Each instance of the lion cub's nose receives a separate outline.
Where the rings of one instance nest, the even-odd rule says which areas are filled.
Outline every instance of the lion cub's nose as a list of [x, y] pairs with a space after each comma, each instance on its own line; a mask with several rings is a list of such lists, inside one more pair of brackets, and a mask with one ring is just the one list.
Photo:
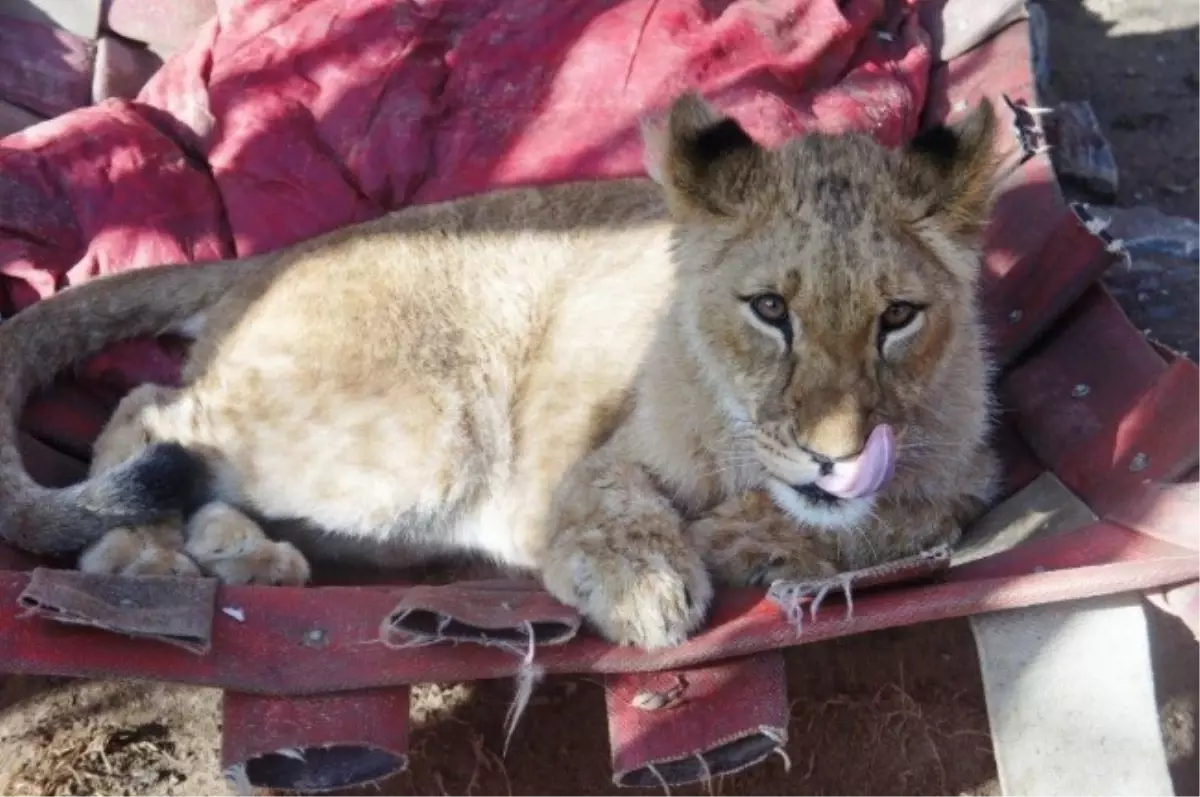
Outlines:
[[833, 472], [835, 461], [819, 453], [806, 448], [805, 451], [814, 461], [817, 465], [821, 476], [826, 476]]
[[864, 447], [868, 433], [865, 415], [853, 400], [844, 400], [810, 423], [802, 440], [804, 448], [817, 462], [824, 472], [827, 462], [830, 468], [835, 462], [850, 459], [860, 454]]

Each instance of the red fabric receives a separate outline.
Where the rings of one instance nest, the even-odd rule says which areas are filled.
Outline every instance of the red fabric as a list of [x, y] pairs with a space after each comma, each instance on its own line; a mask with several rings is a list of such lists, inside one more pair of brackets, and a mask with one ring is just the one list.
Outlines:
[[605, 697], [615, 785], [645, 788], [678, 786], [712, 779], [743, 770], [785, 749], [790, 715], [785, 665], [782, 651], [770, 651], [676, 671], [611, 675], [605, 677]]
[[[897, 144], [917, 128], [931, 66], [927, 34], [906, 0], [410, 0], [223, 0], [212, 20], [145, 86], [136, 102], [112, 101], [71, 112], [0, 140], [0, 313], [8, 315], [69, 285], [120, 270], [266, 251], [409, 204], [442, 200], [500, 186], [634, 175], [642, 172], [635, 118], [663, 106], [684, 87], [698, 87], [768, 144], [800, 130], [871, 129], [884, 143]], [[61, 412], [42, 410], [46, 428], [65, 429], [81, 405], [111, 407], [114, 394], [144, 380], [172, 381], [176, 362], [156, 343], [115, 348], [84, 371], [82, 386], [95, 401], [63, 400]], [[58, 443], [71, 450], [87, 443], [74, 433]], [[81, 425], [94, 429], [102, 415]]]
[[225, 691], [222, 706], [222, 769], [239, 793], [252, 793], [255, 788], [277, 793], [313, 794], [335, 790], [362, 789], [407, 769], [410, 704], [409, 687], [400, 687], [308, 696], [277, 697]]

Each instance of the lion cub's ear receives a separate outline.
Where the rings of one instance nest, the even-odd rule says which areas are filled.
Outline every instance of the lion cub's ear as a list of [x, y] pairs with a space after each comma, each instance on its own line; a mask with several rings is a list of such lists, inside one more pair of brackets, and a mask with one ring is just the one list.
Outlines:
[[694, 92], [687, 92], [674, 101], [665, 122], [643, 122], [641, 126], [644, 149], [644, 164], [647, 174], [665, 190], [672, 213], [678, 217], [735, 217], [745, 213], [761, 180], [761, 171], [768, 155], [733, 118], [720, 116]]
[[980, 233], [990, 212], [997, 165], [994, 149], [996, 118], [992, 103], [985, 98], [971, 113], [953, 125], [940, 125], [921, 131], [906, 147], [903, 160], [906, 192], [911, 203], [911, 222], [924, 225], [933, 224], [942, 233], [956, 238], [973, 237]]

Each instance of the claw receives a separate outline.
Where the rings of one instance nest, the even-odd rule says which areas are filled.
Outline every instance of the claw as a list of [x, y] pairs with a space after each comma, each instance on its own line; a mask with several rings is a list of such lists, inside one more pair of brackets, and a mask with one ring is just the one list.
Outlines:
[[833, 589], [840, 588], [846, 600], [845, 621], [853, 617], [853, 598], [851, 589], [853, 581], [853, 574], [845, 573], [832, 578], [797, 582], [775, 581], [768, 590], [768, 597], [786, 612], [789, 621], [800, 633], [803, 629], [804, 615], [804, 600], [809, 599], [810, 620], [815, 621], [817, 611], [824, 600]]
[[825, 598], [831, 590], [833, 585], [828, 583], [821, 586], [813, 597], [809, 607], [810, 619], [815, 622], [818, 609]]

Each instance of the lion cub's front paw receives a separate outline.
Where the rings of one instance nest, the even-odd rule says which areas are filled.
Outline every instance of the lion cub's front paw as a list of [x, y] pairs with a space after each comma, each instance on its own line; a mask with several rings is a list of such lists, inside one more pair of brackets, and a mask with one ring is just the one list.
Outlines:
[[205, 506], [192, 517], [187, 526], [185, 550], [204, 572], [227, 584], [302, 585], [310, 579], [310, 568], [304, 556], [290, 543], [270, 540], [256, 523], [236, 509], [226, 504], [215, 502]]
[[774, 582], [830, 577], [839, 571], [836, 545], [824, 534], [801, 526], [775, 507], [765, 494], [749, 493], [726, 502], [687, 527], [687, 537], [702, 553], [704, 560], [720, 581], [735, 586], [768, 586]]
[[768, 587], [779, 581], [795, 581], [833, 577], [838, 571], [836, 564], [815, 553], [810, 546], [798, 545], [789, 550], [766, 550], [742, 551], [736, 559], [727, 563], [720, 569], [723, 579], [734, 585]]
[[615, 643], [649, 650], [680, 645], [704, 622], [713, 594], [710, 578], [698, 555], [680, 546], [671, 546], [672, 550], [574, 551], [544, 573], [547, 589], [560, 600], [577, 608], [602, 636]]
[[122, 527], [111, 530], [81, 554], [78, 566], [81, 571], [94, 574], [130, 576], [200, 576], [200, 569], [181, 552], [182, 536], [178, 527], [163, 526]]

